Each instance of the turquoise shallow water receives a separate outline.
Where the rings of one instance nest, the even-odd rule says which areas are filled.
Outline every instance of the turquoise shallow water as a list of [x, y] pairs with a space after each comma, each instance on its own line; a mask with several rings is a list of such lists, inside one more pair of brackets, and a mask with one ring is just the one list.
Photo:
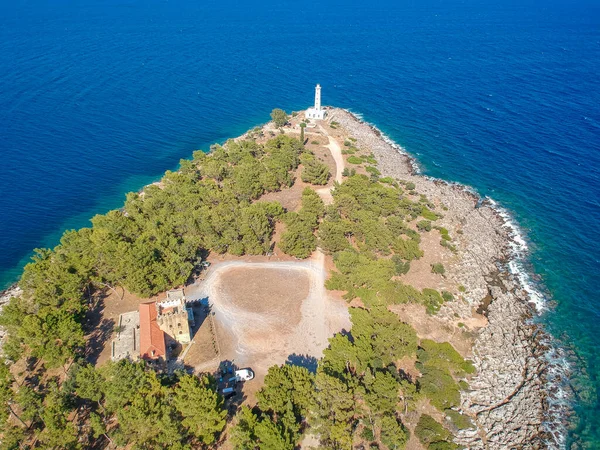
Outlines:
[[474, 1], [379, 2], [373, 5], [345, 1], [289, 3], [275, 2], [107, 1], [35, 1], [0, 2], [0, 198], [0, 277], [3, 287], [14, 281], [33, 247], [54, 245], [64, 229], [87, 225], [91, 215], [121, 206], [126, 191], [136, 190], [177, 166], [178, 159], [268, 120], [271, 108], [304, 109], [311, 103], [314, 83], [323, 85], [323, 102], [357, 111], [418, 158], [426, 174], [468, 184], [510, 210], [526, 236], [536, 280], [556, 308], [540, 318], [570, 352], [577, 413], [580, 418], [569, 439], [593, 449], [600, 447], [600, 413], [597, 387], [600, 382], [598, 281], [600, 220], [600, 83], [597, 75], [600, 58], [600, 8], [595, 2], [539, 1], [478, 2]]

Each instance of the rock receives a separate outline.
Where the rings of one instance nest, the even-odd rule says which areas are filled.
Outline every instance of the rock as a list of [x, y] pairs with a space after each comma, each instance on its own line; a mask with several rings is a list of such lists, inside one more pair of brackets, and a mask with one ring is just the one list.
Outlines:
[[[467, 307], [446, 304], [439, 313], [440, 321], [456, 313], [461, 317], [469, 317], [488, 294], [493, 298], [487, 309], [488, 325], [480, 331], [474, 346], [472, 359], [478, 372], [470, 381], [470, 390], [462, 395], [462, 410], [475, 419], [476, 429], [459, 431], [456, 442], [470, 449], [495, 449], [520, 448], [527, 449], [548, 448], [551, 442], [543, 424], [549, 420], [546, 399], [544, 345], [539, 345], [544, 333], [529, 320], [533, 314], [526, 293], [517, 278], [510, 274], [507, 264], [511, 254], [510, 245], [512, 238], [504, 220], [494, 208], [492, 202], [482, 200], [467, 187], [418, 175], [416, 162], [400, 149], [384, 138], [379, 131], [361, 121], [345, 110], [335, 109], [329, 116], [336, 121], [357, 141], [357, 147], [372, 151], [378, 162], [378, 168], [383, 175], [414, 183], [417, 191], [439, 206], [446, 205], [440, 224], [452, 232], [458, 253], [457, 261], [447, 267], [446, 276], [466, 288]], [[462, 229], [462, 234], [456, 236], [451, 230]]]

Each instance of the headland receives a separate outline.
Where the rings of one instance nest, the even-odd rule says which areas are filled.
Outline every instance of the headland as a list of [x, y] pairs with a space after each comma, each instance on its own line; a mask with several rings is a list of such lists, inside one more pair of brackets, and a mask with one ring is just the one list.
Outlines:
[[[183, 285], [189, 300], [197, 304], [194, 340], [166, 364], [167, 374], [181, 368], [195, 374], [221, 372], [224, 361], [234, 367], [251, 366], [257, 378], [245, 382], [241, 396], [227, 406], [235, 413], [239, 404], [261, 407], [256, 420], [275, 420], [265, 405], [278, 367], [297, 366], [318, 374], [314, 380], [302, 372], [304, 383], [316, 383], [324, 393], [337, 376], [358, 376], [365, 396], [377, 375], [398, 377], [403, 407], [392, 421], [388, 413], [375, 417], [369, 427], [365, 416], [350, 422], [363, 431], [349, 441], [333, 437], [323, 423], [327, 411], [293, 402], [302, 448], [320, 443], [342, 445], [372, 441], [414, 449], [428, 448], [430, 443], [423, 436], [424, 416], [437, 423], [438, 440], [472, 449], [557, 448], [562, 444], [562, 429], [549, 400], [548, 371], [549, 338], [532, 319], [536, 313], [536, 300], [522, 275], [515, 270], [515, 247], [520, 240], [504, 213], [489, 199], [483, 199], [467, 187], [420, 175], [416, 161], [375, 128], [346, 110], [329, 107], [325, 120], [310, 121], [302, 111], [293, 114], [282, 127], [269, 122], [214, 150], [210, 156], [195, 155], [193, 162], [128, 199], [129, 205], [117, 216], [124, 224], [142, 204], [187, 176], [190, 180], [213, 179], [215, 188], [228, 187], [226, 169], [209, 164], [220, 157], [235, 168], [250, 153], [256, 158], [275, 155], [287, 146], [305, 156], [284, 171], [283, 181], [264, 180], [276, 186], [247, 196], [239, 213], [245, 216], [260, 215], [249, 204], [271, 205], [262, 226], [273, 230], [250, 233], [262, 239], [252, 243], [245, 235], [205, 257], [211, 268], [194, 273]], [[59, 360], [64, 364], [82, 357], [100, 368], [110, 360], [110, 339], [121, 330], [103, 329], [102, 324], [115, 323], [120, 315], [148, 300], [149, 294], [135, 296], [122, 287], [101, 288], [99, 283], [86, 284], [89, 305], [86, 343], [77, 344], [86, 351]], [[358, 347], [360, 335], [344, 340], [366, 320], [361, 311], [379, 311], [375, 320], [398, 328], [397, 335], [415, 333], [386, 364], [361, 361], [361, 356], [346, 356], [343, 346]], [[419, 381], [435, 373], [450, 380], [447, 388], [456, 401], [445, 404], [431, 386], [429, 393], [417, 395]], [[371, 217], [373, 209], [353, 218], [353, 208], [362, 209], [361, 186], [372, 195], [390, 195], [395, 206], [379, 205], [382, 217]], [[247, 412], [243, 408], [234, 421], [234, 430], [215, 427], [214, 437], [224, 449], [240, 443], [239, 430]], [[373, 260], [384, 273], [393, 259], [395, 267], [386, 280], [352, 272], [358, 264], [365, 272]], [[390, 243], [376, 242], [379, 222], [382, 236], [394, 229], [409, 238]], [[333, 355], [347, 359], [345, 368], [335, 368]], [[17, 287], [4, 295], [3, 301], [22, 295]], [[378, 397], [369, 408], [373, 414], [384, 397]], [[342, 191], [348, 180], [354, 180], [354, 190]], [[372, 350], [375, 361], [390, 356]], [[26, 353], [33, 345], [21, 337]], [[280, 136], [302, 141], [302, 147]], [[385, 434], [392, 428], [397, 441]], [[159, 288], [147, 291], [161, 297]], [[80, 402], [89, 397], [77, 393]], [[210, 251], [206, 240], [199, 241]], [[230, 155], [240, 153], [240, 161]], [[308, 417], [320, 414], [318, 421]], [[91, 284], [97, 292], [89, 294]], [[361, 224], [353, 229], [350, 222]]]

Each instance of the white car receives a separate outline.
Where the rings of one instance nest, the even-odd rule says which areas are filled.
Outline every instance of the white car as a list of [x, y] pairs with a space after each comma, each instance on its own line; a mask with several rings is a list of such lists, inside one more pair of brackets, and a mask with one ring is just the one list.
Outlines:
[[247, 368], [246, 369], [242, 369], [238, 370], [235, 371], [235, 378], [239, 381], [248, 381], [253, 379], [255, 375], [253, 371], [251, 369]]

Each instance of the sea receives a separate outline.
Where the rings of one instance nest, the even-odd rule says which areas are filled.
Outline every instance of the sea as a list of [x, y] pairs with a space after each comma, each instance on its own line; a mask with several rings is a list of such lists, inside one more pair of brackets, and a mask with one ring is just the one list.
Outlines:
[[121, 206], [127, 193], [158, 179], [165, 170], [178, 168], [179, 160], [268, 120], [271, 109], [302, 110], [312, 104], [315, 83], [322, 84], [323, 103], [349, 109], [371, 123], [417, 159], [423, 174], [465, 184], [498, 204], [519, 235], [519, 258], [513, 267], [526, 281], [541, 310], [538, 319], [552, 335], [560, 349], [556, 357], [571, 378], [556, 389], [575, 410], [563, 432], [560, 445], [570, 448], [600, 448], [600, 297], [597, 292], [600, 279], [600, 3], [595, 0], [395, 0], [363, 1], [209, 0], [0, 0], [0, 289], [16, 281], [35, 247], [53, 247], [66, 229], [88, 226], [90, 217]]

